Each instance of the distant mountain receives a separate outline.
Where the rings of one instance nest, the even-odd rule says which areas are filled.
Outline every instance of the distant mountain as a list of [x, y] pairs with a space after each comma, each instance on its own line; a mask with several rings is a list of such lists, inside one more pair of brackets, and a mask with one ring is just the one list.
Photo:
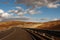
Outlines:
[[54, 21], [46, 22], [36, 28], [43, 29], [54, 30], [60, 30], [60, 20], [58, 20]]

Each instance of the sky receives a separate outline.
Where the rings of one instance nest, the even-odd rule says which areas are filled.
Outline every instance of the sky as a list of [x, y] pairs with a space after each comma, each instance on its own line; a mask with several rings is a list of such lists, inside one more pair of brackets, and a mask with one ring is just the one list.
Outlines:
[[34, 20], [39, 22], [44, 21], [42, 22], [47, 21], [56, 20], [60, 20], [60, 0], [37, 0], [39, 1], [33, 0], [0, 0], [0, 18], [2, 19], [12, 17], [10, 18], [17, 16], [22, 17], [20, 18], [24, 17], [29, 18], [29, 21], [34, 21]]

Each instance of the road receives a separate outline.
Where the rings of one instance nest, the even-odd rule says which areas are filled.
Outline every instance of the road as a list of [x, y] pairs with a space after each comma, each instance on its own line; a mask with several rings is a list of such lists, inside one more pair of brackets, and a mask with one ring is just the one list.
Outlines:
[[[56, 38], [60, 38], [60, 31], [55, 31], [55, 30], [42, 30], [42, 29], [35, 29], [35, 28], [20, 28], [20, 27], [14, 27], [10, 29], [2, 32], [0, 32], [0, 40], [57, 40]], [[60, 40], [60, 39], [57, 39]], [[56, 38], [55, 37], [56, 37]]]

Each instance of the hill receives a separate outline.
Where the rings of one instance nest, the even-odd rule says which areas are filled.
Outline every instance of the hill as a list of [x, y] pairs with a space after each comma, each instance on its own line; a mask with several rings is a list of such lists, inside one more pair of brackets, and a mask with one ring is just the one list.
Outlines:
[[0, 29], [4, 28], [3, 29], [10, 27], [17, 27], [28, 28], [35, 28], [42, 23], [33, 22], [29, 22], [17, 21], [8, 21], [4, 22], [0, 22]]
[[12, 21], [0, 22], [0, 30], [3, 29], [9, 28], [12, 27], [16, 27], [29, 28], [33, 28], [42, 29], [55, 30], [60, 30], [60, 20], [56, 20], [58, 21], [53, 21], [41, 23], [37, 22], [29, 22], [17, 21]]
[[43, 29], [54, 30], [60, 30], [60, 20], [56, 20], [58, 21], [54, 21], [46, 22], [36, 28]]

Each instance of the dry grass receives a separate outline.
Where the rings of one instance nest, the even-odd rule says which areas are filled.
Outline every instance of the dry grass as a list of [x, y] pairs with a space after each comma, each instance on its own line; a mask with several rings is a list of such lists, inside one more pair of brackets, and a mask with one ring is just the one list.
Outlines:
[[16, 21], [9, 21], [5, 22], [0, 22], [0, 26], [1, 30], [3, 28], [15, 27], [19, 27], [26, 28], [35, 28], [41, 24], [41, 23], [32, 22], [28, 22]]
[[56, 21], [54, 21], [46, 22], [36, 28], [46, 29], [51, 30], [60, 30], [60, 20]]
[[42, 23], [31, 22], [27, 22], [17, 21], [10, 21], [4, 22], [0, 22], [0, 29], [11, 28], [12, 27], [16, 27], [29, 28], [36, 28], [43, 29], [56, 30], [60, 30], [60, 20], [56, 21], [54, 21]]

